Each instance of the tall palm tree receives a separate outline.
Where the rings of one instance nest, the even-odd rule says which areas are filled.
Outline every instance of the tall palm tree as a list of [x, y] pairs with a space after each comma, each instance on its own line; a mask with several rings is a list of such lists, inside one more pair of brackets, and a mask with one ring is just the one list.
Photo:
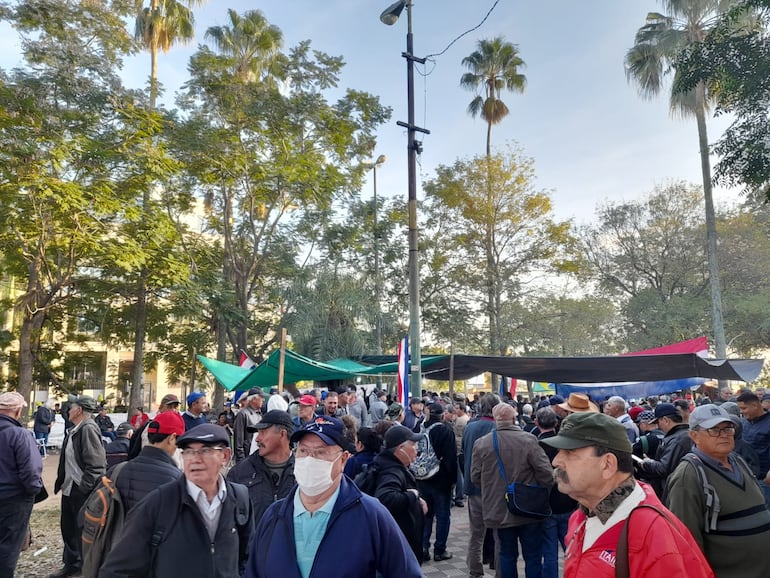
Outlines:
[[[704, 41], [707, 34], [717, 24], [718, 18], [736, 4], [736, 0], [660, 0], [667, 15], [659, 13], [649, 13], [645, 24], [637, 32], [634, 45], [626, 54], [625, 63], [627, 78], [638, 85], [639, 92], [643, 97], [650, 98], [657, 96], [663, 87], [663, 78], [669, 74], [678, 75], [676, 67], [677, 57], [690, 46]], [[670, 92], [670, 108], [672, 113], [684, 116], [694, 115], [697, 123], [706, 216], [707, 247], [712, 303], [712, 323], [717, 357], [726, 358], [726, 343], [723, 322], [722, 305], [717, 248], [717, 237], [706, 119], [711, 88], [701, 80], [690, 92]]]
[[523, 93], [526, 86], [526, 77], [518, 71], [526, 66], [524, 61], [520, 58], [517, 45], [505, 41], [504, 37], [500, 36], [492, 39], [484, 39], [477, 42], [478, 49], [462, 60], [462, 64], [471, 71], [462, 75], [460, 82], [463, 87], [478, 92], [477, 96], [470, 103], [467, 110], [474, 117], [479, 116], [487, 122], [486, 156], [491, 156], [491, 133], [492, 125], [500, 123], [508, 114], [509, 110], [505, 103], [499, 98], [503, 89]]
[[173, 0], [151, 0], [148, 6], [144, 6], [144, 0], [135, 0], [137, 15], [135, 25], [135, 36], [151, 54], [150, 94], [150, 107], [154, 110], [158, 92], [157, 57], [159, 51], [168, 52], [174, 45], [189, 43], [194, 37], [194, 16], [191, 8], [203, 5], [206, 0], [188, 0], [184, 3]]
[[[135, 0], [136, 15], [135, 28], [135, 36], [151, 54], [150, 94], [149, 106], [151, 110], [155, 110], [158, 93], [158, 68], [157, 57], [159, 51], [168, 52], [172, 46], [189, 42], [194, 38], [194, 18], [191, 7], [202, 5], [206, 0], [186, 0], [185, 4], [172, 0], [151, 0], [148, 6], [144, 6], [144, 0]], [[131, 388], [129, 402], [131, 408], [143, 405], [140, 389], [144, 379], [144, 350], [147, 325], [148, 269], [144, 266], [140, 272], [136, 290], [136, 306], [134, 326], [134, 350]], [[149, 187], [143, 193], [142, 206], [146, 211], [150, 205], [150, 192]]]
[[229, 8], [230, 26], [215, 26], [208, 29], [205, 36], [212, 41], [220, 54], [232, 59], [233, 75], [241, 82], [267, 81], [275, 77], [271, 74], [264, 74], [277, 72], [271, 68], [277, 60], [283, 39], [281, 29], [274, 25], [270, 25], [262, 12], [258, 10], [247, 11], [242, 15]]

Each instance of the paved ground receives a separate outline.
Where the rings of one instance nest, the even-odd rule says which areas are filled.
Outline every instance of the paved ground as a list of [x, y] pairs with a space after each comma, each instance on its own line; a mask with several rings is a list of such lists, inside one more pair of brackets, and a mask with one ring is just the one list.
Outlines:
[[[424, 578], [463, 577], [468, 577], [468, 570], [465, 562], [468, 537], [469, 524], [466, 507], [461, 508], [453, 507], [451, 511], [451, 518], [450, 533], [447, 550], [453, 553], [453, 558], [449, 560], [440, 562], [425, 562], [422, 567]], [[524, 576], [524, 563], [520, 556], [518, 565], [519, 576]], [[485, 577], [495, 577], [495, 571], [485, 566]], [[563, 572], [563, 557], [560, 551], [560, 576]]]

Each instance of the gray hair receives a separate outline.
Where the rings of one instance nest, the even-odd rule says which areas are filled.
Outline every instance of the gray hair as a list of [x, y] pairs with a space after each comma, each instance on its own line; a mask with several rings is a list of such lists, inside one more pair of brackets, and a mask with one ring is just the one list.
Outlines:
[[492, 409], [501, 402], [500, 397], [496, 394], [491, 393], [487, 393], [478, 401], [479, 409], [479, 415], [487, 417], [492, 417]]
[[535, 415], [535, 419], [538, 425], [546, 429], [550, 429], [555, 427], [558, 421], [557, 415], [551, 407], [543, 407], [537, 411]]
[[621, 397], [619, 396], [612, 396], [607, 400], [606, 404], [609, 404], [615, 406], [620, 406], [624, 408], [624, 411], [627, 407], [626, 401]]
[[522, 408], [522, 412], [524, 415], [531, 416], [533, 409], [532, 405], [527, 403], [528, 404], [524, 404]]

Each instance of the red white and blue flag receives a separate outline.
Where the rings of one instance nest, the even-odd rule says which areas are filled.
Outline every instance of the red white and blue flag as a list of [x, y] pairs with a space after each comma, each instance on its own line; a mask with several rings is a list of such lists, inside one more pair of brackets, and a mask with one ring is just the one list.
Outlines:
[[241, 350], [241, 353], [239, 361], [239, 366], [246, 369], [251, 369], [256, 367], [256, 363], [251, 359], [245, 351]]
[[409, 349], [408, 336], [405, 336], [400, 342], [397, 350], [398, 356], [398, 378], [397, 401], [407, 408], [409, 397]]

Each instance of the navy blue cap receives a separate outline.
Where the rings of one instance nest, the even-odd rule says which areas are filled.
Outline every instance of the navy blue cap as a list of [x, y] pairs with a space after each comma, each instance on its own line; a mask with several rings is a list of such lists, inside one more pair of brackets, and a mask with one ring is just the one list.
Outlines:
[[176, 442], [177, 446], [183, 449], [191, 443], [201, 443], [208, 446], [221, 445], [229, 446], [230, 438], [227, 431], [222, 426], [207, 423], [196, 426], [187, 431], [182, 436], [178, 437]]
[[348, 442], [344, 438], [344, 425], [342, 421], [336, 417], [324, 416], [319, 416], [293, 434], [290, 441], [294, 444], [303, 438], [306, 434], [314, 434], [328, 445], [338, 445], [344, 449], [347, 449]]

